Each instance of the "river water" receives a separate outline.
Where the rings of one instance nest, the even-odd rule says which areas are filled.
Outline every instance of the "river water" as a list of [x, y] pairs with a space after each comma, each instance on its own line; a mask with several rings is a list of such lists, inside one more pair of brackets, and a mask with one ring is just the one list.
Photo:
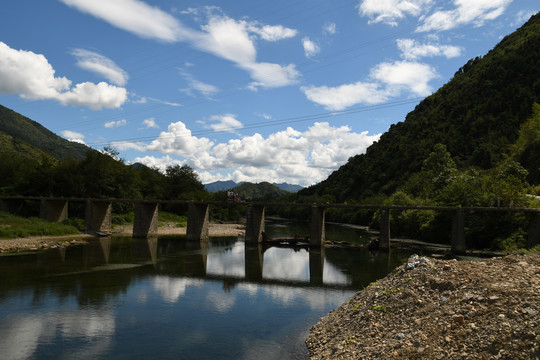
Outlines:
[[[363, 249], [349, 248], [329, 248], [314, 250], [253, 246], [245, 246], [242, 238], [213, 238], [208, 243], [188, 242], [183, 238], [135, 239], [128, 237], [97, 238], [88, 245], [54, 249], [31, 254], [0, 256], [0, 358], [5, 359], [177, 359], [307, 359], [308, 354], [304, 344], [310, 328], [323, 316], [346, 301], [363, 287], [387, 274], [410, 255], [406, 253], [371, 253]], [[327, 224], [327, 238], [334, 240], [358, 239], [363, 233], [360, 229]], [[293, 224], [269, 223], [266, 228], [270, 236], [285, 236], [304, 231]]]

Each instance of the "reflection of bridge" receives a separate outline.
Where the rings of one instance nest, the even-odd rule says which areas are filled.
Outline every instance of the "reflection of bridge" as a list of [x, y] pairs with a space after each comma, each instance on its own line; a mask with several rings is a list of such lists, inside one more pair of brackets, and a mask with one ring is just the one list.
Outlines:
[[[136, 263], [145, 264], [153, 263], [154, 267], [151, 271], [161, 273], [173, 277], [185, 277], [223, 282], [224, 286], [229, 286], [244, 283], [253, 283], [265, 285], [275, 285], [289, 287], [307, 286], [322, 288], [345, 289], [355, 289], [359, 288], [358, 279], [349, 278], [345, 281], [339, 281], [329, 273], [324, 274], [325, 260], [325, 248], [312, 249], [308, 252], [294, 253], [294, 256], [307, 260], [304, 256], [309, 256], [308, 264], [309, 272], [299, 271], [300, 276], [290, 276], [286, 278], [273, 278], [267, 274], [263, 274], [265, 255], [262, 244], [255, 245], [243, 244], [243, 265], [241, 257], [233, 259], [234, 264], [240, 266], [237, 270], [228, 273], [231, 269], [227, 267], [223, 268], [219, 259], [219, 254], [227, 253], [230, 257], [230, 250], [235, 241], [226, 246], [210, 247], [207, 242], [193, 241], [179, 242], [172, 239], [159, 239], [154, 237], [132, 239], [131, 248], [133, 258], [127, 261]], [[83, 262], [89, 271], [96, 268], [106, 270], [108, 266], [103, 266], [103, 262], [117, 269], [117, 259], [110, 253], [118, 253], [118, 250], [110, 251], [115, 245], [110, 237], [100, 237], [90, 242], [89, 246], [85, 247], [86, 255]], [[365, 261], [366, 273], [374, 272], [373, 266], [378, 267], [377, 275], [382, 276], [390, 271], [388, 262], [381, 261], [376, 264]], [[273, 256], [265, 269], [275, 268], [286, 274], [287, 272], [281, 256]], [[63, 254], [65, 262], [66, 248]], [[302, 276], [309, 274], [309, 279]], [[337, 251], [345, 249], [331, 249]]]
[[465, 211], [485, 212], [502, 211], [532, 213], [528, 236], [528, 246], [532, 247], [540, 242], [540, 209], [532, 208], [459, 207], [380, 205], [315, 204], [295, 203], [275, 203], [216, 201], [201, 202], [180, 200], [147, 200], [125, 199], [94, 199], [27, 197], [0, 197], [0, 210], [13, 212], [17, 212], [26, 201], [40, 201], [40, 217], [50, 221], [62, 221], [68, 217], [68, 202], [85, 202], [86, 206], [85, 215], [85, 231], [89, 233], [102, 232], [109, 232], [111, 228], [111, 221], [112, 203], [133, 203], [135, 208], [135, 218], [133, 232], [133, 237], [144, 237], [157, 235], [158, 227], [158, 208], [160, 204], [184, 204], [188, 206], [187, 239], [207, 241], [209, 234], [209, 206], [247, 206], [245, 242], [249, 244], [257, 244], [261, 242], [264, 229], [265, 208], [269, 206], [280, 206], [311, 207], [310, 247], [318, 247], [325, 243], [325, 212], [327, 208], [374, 209], [380, 211], [380, 232], [379, 247], [384, 250], [390, 249], [390, 210], [424, 210], [447, 211], [453, 212], [451, 247], [453, 253], [464, 253], [466, 249], [464, 217]]

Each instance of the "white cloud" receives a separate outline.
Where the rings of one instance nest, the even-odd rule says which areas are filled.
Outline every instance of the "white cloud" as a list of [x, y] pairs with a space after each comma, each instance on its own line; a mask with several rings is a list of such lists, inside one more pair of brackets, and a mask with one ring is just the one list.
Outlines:
[[427, 44], [422, 44], [412, 39], [398, 39], [397, 44], [399, 49], [402, 53], [402, 57], [407, 60], [416, 60], [422, 57], [426, 57], [443, 56], [447, 58], [459, 57], [462, 53], [463, 48], [456, 46], [441, 45], [433, 43]]
[[159, 129], [159, 125], [156, 124], [155, 119], [156, 118], [147, 118], [149, 119], [145, 119], [142, 123], [147, 128], [154, 128]]
[[334, 110], [338, 111], [357, 104], [377, 104], [388, 100], [388, 95], [385, 90], [381, 88], [379, 84], [372, 82], [358, 82], [351, 84], [346, 84], [334, 87], [322, 86], [318, 87], [312, 86], [304, 86], [301, 89], [309, 100], [323, 106], [329, 110]]
[[184, 70], [180, 72], [184, 79], [188, 82], [189, 87], [185, 89], [180, 90], [184, 92], [193, 97], [193, 92], [195, 91], [200, 93], [206, 97], [210, 97], [216, 93], [219, 92], [219, 88], [213, 85], [204, 83], [200, 81], [195, 79], [191, 74]]
[[85, 137], [86, 136], [81, 133], [69, 130], [63, 130], [65, 131], [61, 131], [62, 136], [63, 136], [70, 141], [79, 143], [84, 144], [85, 144], [84, 140], [83, 140]]
[[[346, 162], [351, 156], [365, 152], [366, 148], [378, 139], [381, 135], [370, 135], [366, 132], [356, 133], [346, 126], [334, 127], [325, 122], [313, 124], [306, 132], [297, 131], [290, 127], [285, 130], [271, 134], [266, 138], [257, 133], [240, 139], [232, 139], [225, 143], [214, 144], [205, 138], [195, 138], [181, 122], [169, 125], [169, 131], [163, 133], [149, 145], [141, 148], [140, 144], [131, 144], [133, 149], [138, 147], [142, 150], [158, 151], [183, 157], [182, 161], [169, 156], [158, 158], [149, 156], [135, 159], [135, 161], [163, 169], [168, 165], [176, 163], [186, 164], [195, 169], [204, 183], [222, 179], [232, 179], [236, 181], [249, 181], [256, 182], [265, 181], [286, 182], [307, 185], [323, 180], [333, 171]], [[115, 144], [118, 149], [123, 148]], [[124, 147], [131, 146], [124, 143]], [[220, 170], [219, 174], [214, 172]], [[227, 176], [222, 174], [228, 172]]]
[[336, 24], [334, 23], [327, 23], [329, 24], [325, 24], [323, 28], [323, 34], [328, 35], [332, 35], [336, 34], [337, 30], [336, 28]]
[[147, 146], [147, 150], [187, 157], [191, 157], [203, 152], [208, 152], [214, 143], [206, 138], [198, 138], [191, 135], [191, 131], [187, 128], [183, 122], [180, 121], [175, 123], [171, 123], [168, 127], [167, 131], [161, 132], [158, 138], [153, 141]]
[[0, 94], [17, 94], [23, 98], [37, 100], [52, 99], [67, 105], [82, 105], [98, 110], [104, 107], [109, 108], [115, 108], [121, 106], [127, 99], [127, 93], [126, 89], [118, 87], [102, 82], [97, 84], [86, 82], [71, 87], [72, 82], [64, 77], [55, 77], [55, 71], [44, 55], [34, 53], [29, 51], [11, 49], [6, 43], [0, 42]]
[[94, 0], [90, 1], [82, 0], [59, 0], [67, 5], [76, 8], [80, 11], [85, 12], [103, 20], [118, 28], [131, 32], [143, 38], [150, 38], [168, 42], [174, 42], [179, 41], [189, 36], [190, 31], [185, 28], [177, 19], [156, 7], [151, 6], [139, 0]]
[[392, 97], [396, 97], [400, 95], [405, 91], [417, 96], [425, 96], [430, 94], [432, 90], [428, 83], [438, 76], [434, 68], [426, 64], [409, 61], [397, 61], [392, 63], [383, 63], [379, 64], [371, 70], [369, 81], [342, 85], [334, 87], [322, 86], [318, 87], [314, 86], [304, 86], [301, 89], [309, 100], [323, 106], [327, 109], [333, 111], [340, 111], [357, 104], [380, 104]]
[[126, 118], [121, 120], [117, 121], [111, 121], [104, 124], [104, 127], [109, 128], [111, 128], [123, 126], [127, 124]]
[[297, 31], [293, 29], [287, 28], [280, 25], [275, 25], [273, 26], [269, 25], [265, 25], [261, 26], [256, 23], [252, 23], [249, 27], [249, 30], [259, 35], [261, 39], [268, 41], [276, 41], [284, 39], [291, 38], [297, 35]]
[[538, 11], [528, 10], [520, 10], [516, 15], [514, 20], [511, 24], [511, 26], [518, 27], [522, 25], [527, 21], [529, 20], [531, 16], [535, 15]]
[[64, 104], [79, 106], [86, 106], [94, 110], [101, 110], [103, 107], [108, 108], [119, 108], [127, 99], [127, 89], [118, 87], [102, 82], [96, 84], [88, 82], [75, 85], [70, 91], [62, 93], [58, 95], [58, 100]]
[[371, 72], [371, 77], [385, 84], [388, 92], [395, 95], [399, 94], [402, 90], [409, 91], [418, 96], [426, 96], [430, 94], [432, 90], [428, 83], [433, 79], [437, 77], [436, 71], [429, 65], [416, 62], [400, 61], [390, 63], [382, 63], [377, 65]]
[[393, 26], [397, 26], [397, 20], [403, 19], [406, 15], [418, 16], [428, 7], [432, 4], [433, 0], [360, 0], [359, 11], [361, 15], [371, 18], [370, 23], [377, 23], [382, 22]]
[[316, 55], [320, 52], [320, 48], [317, 44], [312, 41], [307, 37], [306, 37], [302, 39], [302, 40], [305, 56], [309, 58]]
[[[184, 26], [180, 21], [163, 11], [138, 0], [118, 0], [114, 1], [104, 0], [87, 1], [83, 0], [60, 0], [66, 4], [103, 20], [119, 28], [133, 33], [141, 37], [171, 42], [185, 41], [195, 48], [233, 62], [238, 67], [249, 72], [254, 81], [249, 87], [254, 90], [260, 87], [270, 88], [290, 85], [295, 83], [299, 75], [293, 64], [287, 65], [271, 64], [257, 61], [257, 53], [254, 41], [258, 38], [268, 41], [275, 41], [292, 37], [296, 35], [297, 31], [280, 25], [262, 25], [257, 22], [249, 22], [242, 20], [235, 20], [221, 14], [216, 14], [220, 8], [212, 7], [206, 7], [209, 18], [207, 23], [201, 26], [201, 30], [194, 30]], [[191, 10], [189, 14], [196, 14]]]
[[129, 77], [127, 73], [112, 61], [108, 58], [98, 53], [82, 49], [75, 49], [72, 53], [78, 60], [76, 65], [84, 69], [96, 73], [104, 77], [111, 82], [120, 86], [125, 86]]
[[234, 132], [234, 131], [242, 128], [243, 124], [235, 118], [235, 115], [231, 114], [227, 114], [223, 115], [215, 115], [210, 117], [208, 121], [217, 122], [209, 125], [211, 129], [217, 132], [220, 131], [230, 132]]
[[506, 9], [513, 0], [454, 0], [455, 8], [450, 10], [443, 10], [437, 11], [423, 19], [422, 25], [418, 27], [418, 31], [440, 31], [449, 30], [467, 24], [472, 24], [475, 26], [481, 26], [487, 21], [492, 20], [500, 16]]

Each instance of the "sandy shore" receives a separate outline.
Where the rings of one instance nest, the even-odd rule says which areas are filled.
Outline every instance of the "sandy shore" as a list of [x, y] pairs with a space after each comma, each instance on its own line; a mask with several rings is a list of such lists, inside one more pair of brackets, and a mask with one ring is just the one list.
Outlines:
[[[9, 252], [34, 251], [41, 249], [62, 247], [79, 244], [85, 244], [90, 239], [95, 237], [94, 235], [84, 234], [75, 234], [71, 235], [50, 237], [48, 236], [41, 236], [10, 239], [0, 239], [0, 253]], [[209, 235], [212, 237], [222, 237], [243, 236], [245, 233], [244, 226], [237, 224], [210, 224], [209, 229]], [[177, 227], [172, 223], [168, 223], [158, 227], [158, 235], [186, 235], [186, 227]], [[132, 226], [114, 226], [111, 232], [112, 235], [127, 236], [132, 235]]]

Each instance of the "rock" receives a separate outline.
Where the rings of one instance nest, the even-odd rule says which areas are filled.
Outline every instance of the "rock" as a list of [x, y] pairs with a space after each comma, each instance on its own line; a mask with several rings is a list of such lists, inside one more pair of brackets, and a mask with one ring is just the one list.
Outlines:
[[464, 324], [465, 320], [463, 315], [459, 314], [455, 314], [457, 315], [454, 315], [453, 320], [457, 323], [461, 325]]

